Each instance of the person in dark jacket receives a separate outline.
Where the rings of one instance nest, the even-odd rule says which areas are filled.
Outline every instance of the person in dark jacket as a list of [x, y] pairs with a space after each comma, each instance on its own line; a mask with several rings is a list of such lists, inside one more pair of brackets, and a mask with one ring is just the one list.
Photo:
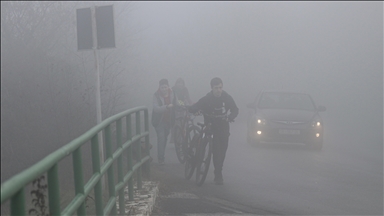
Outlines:
[[173, 118], [173, 114], [172, 110], [174, 97], [172, 91], [169, 87], [168, 80], [166, 79], [161, 79], [159, 82], [159, 89], [154, 93], [153, 98], [153, 107], [151, 120], [152, 124], [156, 131], [157, 135], [157, 156], [159, 164], [162, 165], [164, 164], [165, 156], [165, 148], [167, 143], [167, 139], [169, 135], [171, 127], [172, 127], [174, 119]]
[[223, 185], [223, 177], [222, 172], [223, 164], [228, 146], [228, 142], [230, 133], [230, 129], [229, 122], [233, 122], [237, 116], [239, 112], [239, 110], [233, 98], [227, 92], [223, 91], [223, 83], [221, 79], [216, 77], [211, 80], [210, 84], [212, 90], [194, 104], [187, 109], [191, 113], [198, 113], [201, 109], [205, 114], [212, 115], [221, 115], [226, 114], [230, 112], [226, 120], [218, 118], [210, 118], [204, 115], [204, 122], [210, 121], [212, 123], [213, 143], [213, 162], [215, 178], [214, 177], [214, 182], [219, 185]]

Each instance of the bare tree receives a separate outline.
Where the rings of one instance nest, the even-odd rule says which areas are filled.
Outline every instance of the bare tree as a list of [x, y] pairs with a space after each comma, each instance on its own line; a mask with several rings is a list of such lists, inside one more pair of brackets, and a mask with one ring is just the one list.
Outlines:
[[[90, 97], [85, 97], [90, 89], [87, 85], [89, 78], [79, 76], [78, 70], [81, 66], [76, 58], [76, 51], [64, 47], [75, 47], [76, 41], [74, 26], [75, 18], [69, 19], [64, 17], [71, 17], [76, 3], [70, 4], [64, 4], [60, 2], [1, 2], [1, 74], [2, 134], [1, 138], [2, 156], [2, 162], [7, 161], [15, 166], [11, 169], [2, 169], [2, 181], [46, 155], [90, 128], [95, 122], [90, 116]], [[8, 167], [7, 164], [1, 163], [4, 168]]]
[[[1, 132], [2, 162], [17, 164], [14, 170], [2, 170], [2, 181], [46, 155], [80, 135], [96, 124], [95, 85], [94, 53], [87, 51], [77, 51], [76, 24], [76, 9], [95, 5], [100, 2], [17, 2], [7, 1], [1, 3], [1, 96], [2, 127]], [[139, 87], [140, 77], [138, 72], [133, 64], [137, 58], [132, 48], [137, 41], [139, 29], [132, 28], [132, 22], [127, 23], [134, 4], [125, 2], [107, 2], [115, 5], [115, 26], [117, 47], [113, 49], [101, 50], [101, 93], [103, 118], [108, 117], [128, 108], [140, 105], [134, 102], [139, 96], [133, 91]], [[36, 150], [29, 151], [30, 147]]]

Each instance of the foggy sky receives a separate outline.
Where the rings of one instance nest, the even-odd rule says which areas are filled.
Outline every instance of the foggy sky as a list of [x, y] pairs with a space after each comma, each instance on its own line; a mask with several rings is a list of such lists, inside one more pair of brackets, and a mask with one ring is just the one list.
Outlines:
[[[250, 110], [245, 107], [263, 89], [293, 90], [311, 94], [317, 105], [324, 105], [328, 110], [322, 114], [327, 132], [342, 132], [338, 136], [351, 136], [361, 145], [372, 146], [371, 152], [383, 146], [383, 2], [261, 2], [257, 1], [235, 2], [221, 1], [201, 2], [108, 2], [81, 2], [81, 8], [93, 5], [114, 4], [115, 18], [116, 49], [100, 50], [100, 58], [111, 56], [111, 61], [105, 66], [118, 65], [105, 72], [105, 79], [114, 80], [109, 87], [124, 86], [124, 93], [119, 102], [124, 104], [118, 109], [130, 108], [143, 105], [152, 108], [152, 95], [157, 89], [159, 79], [167, 78], [172, 87], [178, 77], [184, 78], [192, 99], [196, 101], [210, 91], [210, 80], [217, 76], [223, 79], [224, 90], [232, 95], [240, 110], [236, 122], [245, 121]], [[58, 17], [44, 17], [52, 22], [51, 28], [43, 25], [35, 32], [54, 33], [48, 43], [37, 36], [29, 38], [26, 32], [24, 40], [31, 41], [34, 52], [19, 54], [25, 47], [21, 44], [5, 43], [2, 31], [2, 41], [13, 53], [2, 56], [2, 69], [6, 61], [8, 69], [2, 71], [2, 81], [16, 89], [7, 100], [18, 107], [25, 107], [23, 123], [29, 123], [22, 126], [11, 115], [21, 115], [15, 112], [6, 117], [28, 138], [28, 142], [11, 133], [16, 130], [8, 125], [8, 137], [12, 139], [16, 147], [32, 143], [36, 146], [48, 143], [44, 138], [58, 140], [56, 132], [46, 136], [47, 129], [31, 130], [32, 126], [37, 124], [52, 128], [41, 116], [45, 116], [44, 108], [51, 110], [51, 116], [59, 120], [52, 122], [62, 131], [71, 131], [73, 122], [68, 116], [78, 115], [94, 123], [96, 116], [92, 119], [92, 111], [94, 94], [87, 90], [93, 85], [94, 56], [92, 52], [76, 52], [75, 8], [61, 14], [65, 19]], [[74, 83], [63, 77], [71, 75], [60, 70], [68, 62], [76, 62], [76, 67], [71, 68], [74, 80], [84, 73], [83, 82], [84, 92], [63, 93], [60, 97], [46, 98], [43, 93], [54, 93], [45, 89], [72, 91]], [[56, 61], [42, 62], [34, 61], [39, 55], [36, 50], [44, 53], [49, 44], [55, 48]], [[74, 112], [60, 104], [70, 102], [82, 106], [86, 113]], [[87, 92], [89, 107], [83, 102], [75, 103], [74, 96]], [[52, 64], [59, 68], [51, 71], [36, 69], [38, 65]], [[73, 136], [78, 136], [92, 125], [84, 122], [84, 130], [72, 130]], [[41, 103], [32, 98], [22, 98], [24, 91], [39, 97]], [[103, 106], [107, 105], [112, 96], [104, 92]], [[59, 31], [51, 30], [58, 22], [65, 27]], [[78, 66], [82, 60], [88, 62], [84, 70]], [[2, 100], [6, 99], [9, 92], [2, 90]], [[18, 64], [20, 56], [20, 61], [31, 62], [35, 65]], [[4, 71], [9, 74], [10, 80], [4, 81]], [[65, 112], [55, 112], [56, 107], [65, 109]], [[28, 106], [29, 100], [36, 104], [35, 108]], [[34, 142], [29, 138], [29, 134], [36, 134]], [[119, 77], [111, 72], [124, 71]], [[9, 106], [9, 111], [15, 110], [10, 104], [1, 103]], [[63, 144], [55, 141], [55, 148]], [[38, 94], [32, 94], [33, 90], [39, 90]], [[64, 127], [62, 119], [68, 119]], [[28, 20], [24, 30], [28, 31]], [[10, 57], [3, 61], [4, 56]], [[36, 155], [27, 154], [32, 158]], [[54, 109], [47, 105], [51, 103]]]
[[245, 117], [247, 110], [244, 105], [254, 99], [257, 92], [263, 89], [276, 89], [300, 91], [310, 93], [317, 104], [327, 106], [327, 112], [322, 114], [339, 127], [349, 127], [350, 133], [354, 130], [368, 130], [360, 133], [364, 136], [374, 136], [376, 141], [382, 141], [383, 97], [383, 2], [135, 2], [136, 9], [132, 12], [134, 17], [147, 27], [142, 33], [140, 55], [142, 59], [142, 73], [149, 75], [147, 92], [150, 96], [158, 87], [158, 79], [168, 78], [172, 87], [178, 77], [184, 78], [193, 100], [197, 100], [210, 90], [209, 81], [216, 76], [223, 78], [224, 90], [232, 94], [240, 109], [239, 118]]

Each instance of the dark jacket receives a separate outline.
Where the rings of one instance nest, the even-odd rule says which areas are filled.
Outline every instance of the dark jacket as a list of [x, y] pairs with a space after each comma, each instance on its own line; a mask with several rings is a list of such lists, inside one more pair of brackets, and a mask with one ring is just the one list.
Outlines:
[[[233, 121], [237, 117], [239, 110], [235, 102], [231, 96], [227, 92], [223, 91], [220, 97], [215, 97], [211, 91], [207, 95], [203, 97], [194, 104], [189, 107], [189, 112], [194, 113], [198, 112], [200, 110], [210, 115], [219, 115], [226, 114], [230, 111], [228, 118], [229, 121]], [[204, 116], [204, 121], [211, 121], [213, 128], [228, 128], [229, 133], [229, 123], [220, 119], [210, 119]]]

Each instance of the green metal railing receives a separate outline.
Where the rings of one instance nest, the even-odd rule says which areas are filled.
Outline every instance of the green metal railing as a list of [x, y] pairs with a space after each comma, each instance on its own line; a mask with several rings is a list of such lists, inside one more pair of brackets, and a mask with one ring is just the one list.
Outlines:
[[[25, 186], [43, 174], [47, 174], [49, 206], [49, 215], [73, 215], [76, 211], [78, 215], [86, 215], [85, 201], [87, 196], [94, 190], [95, 202], [95, 211], [97, 215], [117, 215], [116, 202], [116, 193], [119, 197], [119, 203], [120, 209], [124, 209], [125, 204], [124, 188], [128, 183], [128, 188], [129, 200], [133, 200], [133, 174], [137, 173], [137, 188], [142, 189], [142, 167], [149, 174], [149, 132], [148, 109], [143, 106], [130, 109], [115, 115], [105, 120], [82, 135], [49, 155], [34, 165], [20, 173], [14, 176], [1, 185], [1, 205], [10, 199], [10, 215], [26, 215], [25, 206]], [[72, 154], [75, 190], [75, 196], [69, 204], [61, 212], [60, 203], [59, 181], [58, 172], [58, 163], [70, 154]], [[82, 165], [81, 148], [85, 143], [91, 141], [93, 175], [84, 185]], [[98, 133], [102, 131], [105, 133], [105, 141], [106, 157], [104, 163], [100, 165], [100, 157]], [[109, 199], [104, 207], [103, 203], [103, 198], [102, 179], [104, 174], [107, 174], [108, 180]], [[112, 153], [112, 139], [111, 124], [116, 123], [116, 136], [117, 150]], [[128, 172], [123, 174], [123, 165], [122, 160], [123, 152], [127, 152], [127, 164]], [[139, 160], [133, 165], [133, 154], [132, 149], [133, 145], [139, 146], [136, 153]], [[123, 144], [122, 129], [122, 123], [124, 118], [126, 121], [126, 140]], [[145, 155], [141, 155], [141, 139], [145, 137], [145, 143], [147, 151]], [[135, 114], [135, 122], [136, 126], [135, 135], [132, 137], [132, 128], [131, 115]], [[115, 161], [117, 164], [117, 169], [118, 183], [115, 185], [113, 165]], [[142, 120], [144, 123], [144, 132], [140, 132]], [[144, 112], [144, 120], [141, 119], [141, 112]]]

